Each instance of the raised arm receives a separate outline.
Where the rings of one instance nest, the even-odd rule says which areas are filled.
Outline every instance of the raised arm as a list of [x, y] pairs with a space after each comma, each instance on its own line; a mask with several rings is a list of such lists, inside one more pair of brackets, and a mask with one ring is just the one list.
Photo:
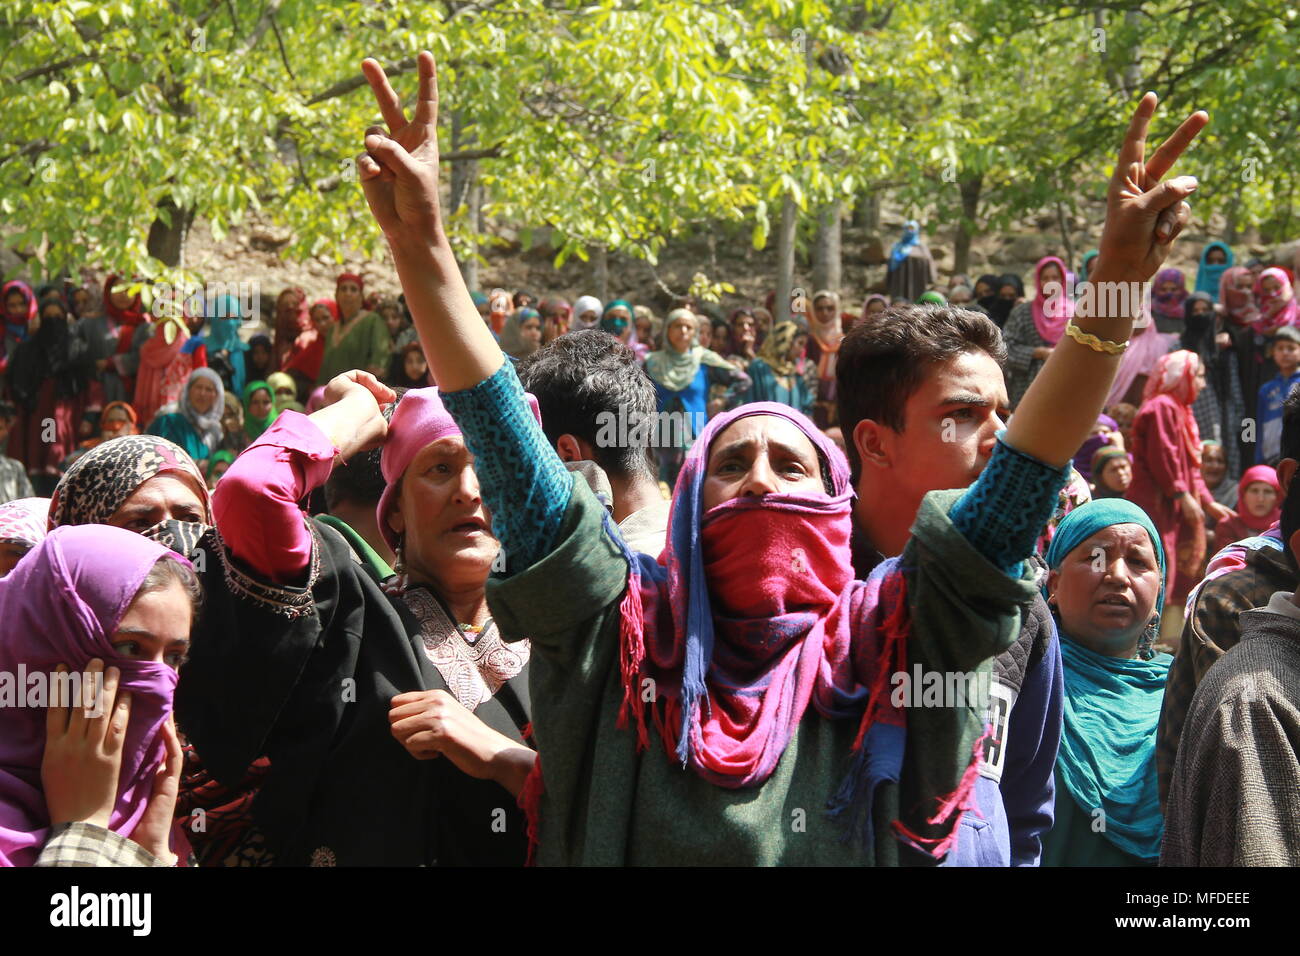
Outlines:
[[[1208, 115], [1199, 111], [1190, 115], [1147, 161], [1145, 157], [1147, 130], [1157, 104], [1155, 93], [1147, 93], [1140, 101], [1128, 129], [1108, 191], [1106, 217], [1097, 258], [1075, 313], [1074, 323], [1082, 331], [1104, 341], [1125, 342], [1130, 338], [1142, 288], [1160, 267], [1191, 214], [1185, 200], [1197, 187], [1196, 178], [1184, 175], [1161, 183], [1161, 179], [1208, 121]], [[1021, 401], [1010, 424], [1006, 439], [1013, 447], [1047, 464], [1064, 465], [1084, 442], [1102, 409], [1121, 357], [1097, 351], [1064, 335]], [[1128, 293], [1127, 303], [1116, 301], [1115, 291], [1122, 289]]]
[[493, 528], [507, 553], [508, 571], [522, 570], [548, 551], [570, 500], [572, 480], [528, 410], [517, 379], [470, 297], [443, 229], [438, 197], [437, 92], [434, 59], [427, 51], [419, 55], [419, 95], [413, 119], [408, 123], [398, 98], [378, 63], [369, 58], [361, 64], [389, 130], [371, 126], [365, 138], [366, 151], [357, 161], [367, 200], [390, 246], [405, 296], [434, 378], [474, 455], [484, 497], [493, 515]]
[[409, 309], [434, 378], [441, 390], [451, 392], [469, 389], [490, 377], [506, 359], [473, 303], [445, 235], [438, 196], [437, 87], [433, 55], [425, 50], [418, 57], [419, 93], [413, 120], [409, 121], [381, 66], [371, 58], [361, 64], [388, 128], [369, 127], [365, 139], [366, 152], [356, 162], [367, 200], [390, 246]]
[[337, 456], [345, 459], [382, 441], [387, 429], [378, 403], [394, 401], [396, 394], [366, 373], [354, 371], [335, 377], [325, 389], [329, 405], [309, 416], [287, 411], [235, 460], [213, 493], [215, 522], [229, 550], [263, 579], [279, 584], [302, 586], [310, 563], [312, 542], [299, 501], [327, 480]]

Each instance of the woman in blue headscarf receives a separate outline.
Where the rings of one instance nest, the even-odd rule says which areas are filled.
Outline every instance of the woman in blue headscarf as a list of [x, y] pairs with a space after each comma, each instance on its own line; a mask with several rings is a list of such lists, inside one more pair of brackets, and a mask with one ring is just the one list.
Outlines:
[[1094, 501], [1071, 512], [1059, 525], [1045, 557], [1050, 571], [1044, 590], [1057, 623], [1061, 646], [1065, 694], [1064, 719], [1055, 775], [1057, 790], [1054, 827], [1043, 839], [1042, 865], [1093, 866], [1140, 866], [1157, 864], [1163, 828], [1155, 766], [1155, 737], [1171, 655], [1155, 653], [1152, 648], [1164, 602], [1165, 557], [1159, 533], [1143, 510], [1125, 499], [1109, 498]]
[[1206, 244], [1201, 254], [1194, 291], [1206, 293], [1217, 303], [1222, 274], [1234, 265], [1234, 255], [1229, 246], [1219, 240]]
[[246, 379], [245, 353], [249, 347], [239, 336], [242, 314], [238, 300], [231, 295], [215, 296], [206, 302], [204, 315], [208, 323], [208, 332], [206, 336], [193, 335], [183, 348], [186, 353], [194, 351], [200, 346], [205, 347], [208, 366], [220, 376], [225, 390], [238, 394], [242, 392]]
[[936, 277], [936, 272], [931, 254], [919, 234], [919, 224], [914, 219], [904, 222], [904, 230], [901, 238], [892, 248], [889, 256], [887, 282], [890, 299], [903, 298], [912, 302], [933, 285]]

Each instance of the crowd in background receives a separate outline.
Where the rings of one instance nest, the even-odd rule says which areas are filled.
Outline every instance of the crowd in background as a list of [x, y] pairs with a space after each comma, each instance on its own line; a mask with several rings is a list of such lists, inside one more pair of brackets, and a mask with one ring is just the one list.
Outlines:
[[[526, 696], [528, 654], [495, 632], [483, 598], [487, 566], [497, 560], [495, 540], [470, 555], [442, 551], [414, 530], [414, 518], [446, 506], [414, 489], [416, 468], [444, 438], [472, 430], [464, 417], [515, 414], [502, 397], [445, 409], [403, 297], [369, 292], [362, 275], [340, 274], [331, 298], [285, 288], [277, 297], [268, 330], [250, 334], [238, 301], [216, 296], [177, 316], [156, 317], [126, 279], [110, 275], [101, 289], [4, 285], [5, 335], [0, 359], [0, 576], [39, 546], [50, 528], [89, 522], [198, 541], [215, 521], [237, 575], [221, 585], [204, 578], [205, 614], [231, 629], [284, 627], [291, 658], [317, 639], [305, 623], [320, 596], [287, 587], [323, 562], [342, 577], [331, 613], [355, 615], [355, 627], [390, 629], [421, 641], [457, 702], [484, 724], [474, 732], [508, 755], [532, 752], [514, 695]], [[1196, 588], [1277, 550], [1284, 492], [1276, 466], [1299, 456], [1300, 417], [1283, 436], [1289, 390], [1300, 377], [1300, 323], [1288, 268], [1238, 265], [1226, 244], [1209, 243], [1191, 286], [1180, 269], [1156, 274], [1148, 322], [1139, 324], [1105, 410], [1064, 474], [1055, 510], [1031, 530], [1044, 593], [1004, 667], [997, 656], [995, 673], [1018, 693], [1021, 735], [1027, 720], [1039, 729], [1027, 755], [1015, 738], [976, 742], [977, 766], [998, 765], [1001, 781], [964, 791], [960, 812], [996, 806], [997, 850], [926, 830], [924, 822], [911, 844], [957, 864], [1139, 864], [1155, 863], [1162, 839], [1161, 812], [1185, 713], [1208, 646], [1221, 656], [1235, 641], [1182, 617], [1197, 602]], [[872, 487], [862, 421], [888, 421], [930, 370], [967, 351], [994, 362], [1006, 391], [976, 405], [998, 429], [1026, 395], [1073, 319], [1075, 283], [1085, 281], [1094, 252], [1075, 268], [1050, 255], [1037, 263], [1029, 293], [1018, 274], [955, 276], [941, 283], [914, 222], [891, 251], [886, 289], [850, 308], [837, 291], [801, 295], [780, 309], [773, 293], [762, 303], [724, 308], [681, 297], [662, 310], [622, 299], [495, 290], [470, 294], [494, 340], [535, 398], [533, 412], [545, 431], [520, 439], [527, 454], [499, 466], [552, 500], [513, 531], [510, 559], [526, 566], [558, 545], [559, 522], [614, 520], [637, 577], [649, 582], [633, 613], [615, 600], [607, 614], [615, 629], [664, 597], [691, 558], [670, 522], [669, 495], [702, 495], [697, 443], [745, 419], [744, 405], [786, 408], [824, 467], [827, 494], [844, 496], [857, 481], [858, 508], [853, 570], [865, 581], [901, 553], [925, 491], [956, 487], [938, 470], [897, 495], [891, 517], [889, 483]], [[183, 737], [168, 729], [166, 766], [186, 764], [177, 818], [200, 807], [216, 825], [203, 839], [189, 836], [199, 860], [228, 866], [286, 862], [419, 862], [424, 857], [382, 845], [361, 849], [338, 835], [344, 804], [312, 811], [331, 846], [314, 847], [282, 838], [319, 767], [286, 784], [299, 758], [266, 736], [284, 718], [259, 711], [234, 718], [192, 708]], [[328, 383], [353, 370], [367, 372], [402, 398], [388, 411], [390, 441], [368, 468], [336, 469], [327, 482], [331, 435], [319, 413], [355, 398]], [[590, 425], [572, 423], [589, 408], [591, 378], [625, 376], [605, 397], [659, 412], [652, 475], [593, 449]], [[1118, 651], [1099, 646], [1090, 612], [1070, 588], [1081, 554], [1102, 550], [1127, 563], [1133, 624]], [[659, 733], [713, 780], [766, 781], [781, 750], [734, 754], [682, 734], [679, 745], [660, 715]], [[179, 573], [149, 585], [157, 552], [103, 530], [83, 541], [66, 534], [67, 561], [102, 562], [110, 547], [141, 566], [132, 581], [163, 595], [199, 584]], [[365, 702], [406, 746], [397, 757], [433, 754], [415, 728], [431, 704], [396, 681]], [[431, 786], [411, 765], [355, 754], [338, 758], [377, 801], [380, 789]], [[176, 520], [174, 503], [134, 525], [120, 517], [153, 478], [185, 475], [190, 522]], [[448, 859], [520, 863], [526, 845], [440, 832]], [[588, 516], [556, 490], [563, 480], [536, 462], [555, 456], [528, 441], [550, 442], [566, 469], [581, 472], [609, 514]], [[667, 617], [640, 635], [641, 657], [622, 666], [683, 680], [682, 661], [656, 658], [673, 632]], [[523, 594], [541, 608], [558, 580], [613, 573], [593, 557], [568, 556]], [[751, 713], [740, 689], [714, 703], [761, 729], [763, 745], [790, 738], [769, 712]], [[490, 778], [539, 812], [528, 791], [531, 756]], [[212, 693], [244, 663], [236, 652], [192, 670]], [[361, 586], [354, 563], [404, 612], [346, 595]], [[1166, 682], [1183, 681], [1182, 711], [1161, 717]], [[484, 508], [461, 513], [458, 535], [487, 531]], [[1115, 825], [1100, 838], [1087, 811], [1106, 806]], [[922, 471], [943, 454], [917, 445], [910, 468]], [[135, 843], [168, 858], [167, 839], [152, 831]], [[303, 529], [298, 504], [339, 536]], [[439, 468], [470, 470], [463, 444]], [[447, 566], [473, 581], [464, 606]], [[325, 740], [304, 729], [292, 746], [307, 752]], [[842, 391], [887, 389], [892, 406]], [[943, 560], [966, 560], [958, 537], [945, 541]], [[991, 517], [990, 502], [970, 506], [972, 528]], [[817, 685], [827, 714], [843, 687]], [[570, 847], [564, 860], [601, 862], [600, 854]], [[663, 554], [666, 567], [640, 565], [633, 553]], [[353, 673], [334, 660], [312, 680]], [[368, 665], [421, 671], [424, 659]], [[47, 567], [29, 562], [30, 589]], [[262, 602], [258, 617], [234, 599]], [[914, 367], [909, 384], [891, 366]]]

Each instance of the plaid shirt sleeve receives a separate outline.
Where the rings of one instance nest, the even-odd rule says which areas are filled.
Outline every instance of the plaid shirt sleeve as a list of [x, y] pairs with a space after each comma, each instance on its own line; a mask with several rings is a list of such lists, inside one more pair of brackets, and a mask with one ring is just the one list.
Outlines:
[[51, 833], [35, 865], [41, 867], [162, 867], [170, 865], [155, 857], [133, 841], [105, 828], [84, 821], [57, 825], [51, 829]]

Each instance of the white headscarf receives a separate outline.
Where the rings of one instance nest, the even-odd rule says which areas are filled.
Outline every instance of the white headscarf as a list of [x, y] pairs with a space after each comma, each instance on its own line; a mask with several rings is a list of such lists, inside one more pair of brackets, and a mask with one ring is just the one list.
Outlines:
[[[223, 438], [222, 418], [225, 408], [225, 392], [224, 385], [219, 375], [210, 368], [202, 367], [193, 370], [186, 382], [177, 401], [177, 409], [198, 432], [210, 452], [215, 451], [219, 446]], [[200, 378], [208, 379], [217, 391], [216, 399], [211, 408], [206, 414], [200, 415], [190, 403], [190, 390], [194, 382]]]
[[[571, 330], [584, 330], [598, 327], [603, 310], [602, 302], [594, 296], [584, 295], [578, 298], [574, 304]], [[587, 311], [595, 311], [596, 319], [590, 322], [585, 322], [580, 318]]]

